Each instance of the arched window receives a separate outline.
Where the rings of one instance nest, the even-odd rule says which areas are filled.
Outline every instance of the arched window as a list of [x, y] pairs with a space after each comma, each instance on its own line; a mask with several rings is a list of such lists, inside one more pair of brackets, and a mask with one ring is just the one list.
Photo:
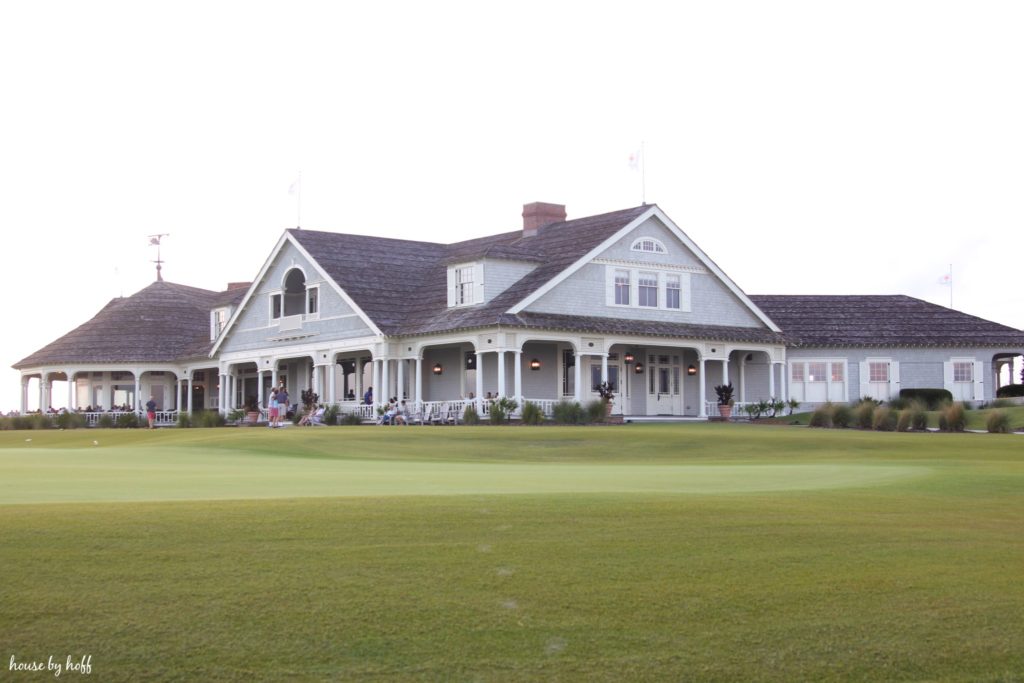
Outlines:
[[631, 247], [632, 252], [633, 251], [664, 254], [668, 252], [665, 247], [659, 240], [649, 237], [641, 237], [634, 241]]
[[284, 316], [299, 315], [306, 313], [306, 288], [305, 277], [303, 273], [300, 269], [296, 268], [288, 272], [285, 278], [284, 297]]

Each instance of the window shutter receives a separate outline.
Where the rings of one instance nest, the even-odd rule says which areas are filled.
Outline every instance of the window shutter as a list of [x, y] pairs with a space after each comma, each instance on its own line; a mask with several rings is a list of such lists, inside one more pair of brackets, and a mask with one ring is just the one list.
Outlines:
[[477, 263], [473, 265], [474, 289], [474, 303], [482, 303], [485, 301], [484, 278], [484, 268], [483, 263]]
[[895, 398], [899, 396], [900, 386], [899, 363], [898, 361], [890, 361], [890, 383], [889, 381], [890, 389], [890, 397]]
[[450, 267], [447, 270], [447, 303], [448, 307], [452, 307], [456, 304], [455, 285], [455, 272], [454, 268]]
[[606, 305], [613, 305], [615, 302], [615, 283], [616, 271], [615, 266], [605, 265]]
[[943, 387], [952, 394], [956, 396], [954, 389], [954, 378], [953, 361], [947, 361], [943, 363]]
[[984, 363], [981, 361], [975, 361], [974, 366], [974, 400], [984, 400]]
[[859, 364], [859, 380], [860, 390], [857, 399], [870, 395], [869, 372], [868, 362], [862, 360]]

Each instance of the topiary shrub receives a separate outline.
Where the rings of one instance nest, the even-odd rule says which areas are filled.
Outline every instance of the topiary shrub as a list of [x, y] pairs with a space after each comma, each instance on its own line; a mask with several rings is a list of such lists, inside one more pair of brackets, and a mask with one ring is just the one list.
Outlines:
[[521, 416], [522, 424], [533, 425], [538, 425], [545, 421], [545, 417], [539, 405], [530, 401], [526, 401], [523, 406]]
[[853, 422], [853, 412], [851, 408], [848, 404], [843, 403], [834, 406], [832, 412], [832, 418], [833, 426], [837, 428], [849, 428]]
[[115, 423], [117, 428], [138, 428], [139, 424], [138, 416], [133, 412], [128, 412], [118, 415]]
[[997, 398], [1001, 398], [1024, 397], [1024, 384], [1011, 384], [999, 388], [996, 394]]
[[898, 415], [896, 411], [886, 407], [877, 407], [874, 411], [872, 422], [872, 428], [876, 431], [895, 431], [898, 421]]
[[809, 427], [826, 428], [831, 428], [833, 425], [833, 408], [831, 404], [825, 404], [814, 411], [811, 416], [809, 422]]
[[1012, 432], [1009, 414], [1001, 410], [994, 410], [989, 415], [987, 421], [987, 431], [990, 433], [997, 433], [1006, 434]]
[[479, 415], [475, 407], [471, 402], [466, 407], [463, 414], [463, 422], [467, 425], [477, 425], [480, 421]]
[[553, 406], [552, 413], [553, 421], [557, 424], [565, 424], [570, 425], [583, 423], [583, 409], [578, 402], [563, 400]]
[[900, 399], [915, 400], [921, 400], [927, 406], [928, 410], [937, 410], [945, 403], [953, 401], [953, 397], [951, 392], [945, 389], [939, 388], [909, 388], [900, 390], [899, 395]]

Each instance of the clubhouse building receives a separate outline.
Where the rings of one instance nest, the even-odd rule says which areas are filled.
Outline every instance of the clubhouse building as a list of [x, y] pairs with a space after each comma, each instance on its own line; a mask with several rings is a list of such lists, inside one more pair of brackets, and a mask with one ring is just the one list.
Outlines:
[[285, 230], [252, 283], [238, 283], [219, 293], [158, 280], [132, 296], [114, 299], [87, 322], [15, 364], [22, 376], [21, 409], [28, 409], [30, 392], [37, 392], [40, 407], [50, 405], [54, 381], [67, 381], [67, 406], [99, 414], [120, 405], [136, 411], [153, 395], [163, 422], [172, 422], [177, 411], [218, 410], [225, 413], [254, 401], [265, 407], [270, 388], [284, 381], [295, 403], [303, 390], [312, 389], [323, 401], [371, 419], [377, 404], [398, 396], [427, 414], [461, 409], [471, 402], [485, 415], [493, 397], [535, 402], [548, 412], [561, 400], [589, 401], [598, 397], [597, 385], [607, 380], [615, 391], [613, 411], [626, 417], [716, 415], [714, 386], [732, 383], [738, 405], [770, 398], [795, 399], [807, 407], [821, 403], [894, 398], [902, 388], [946, 388], [960, 401], [985, 401], [994, 398], [1003, 367], [1024, 353], [1023, 331], [905, 296], [758, 296], [746, 294], [655, 204], [567, 221], [565, 206], [537, 202], [524, 206], [522, 229], [449, 245], [299, 229]]

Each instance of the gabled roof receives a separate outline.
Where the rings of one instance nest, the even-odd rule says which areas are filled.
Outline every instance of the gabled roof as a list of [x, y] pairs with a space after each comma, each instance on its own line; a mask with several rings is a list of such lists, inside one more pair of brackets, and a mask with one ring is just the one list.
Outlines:
[[799, 347], [888, 347], [901, 346], [924, 347], [987, 347], [998, 346], [1013, 349], [1024, 348], [1024, 331], [1019, 330], [908, 296], [899, 295], [853, 296], [809, 295], [750, 295], [750, 299], [782, 328], [789, 345]]
[[[521, 230], [448, 245], [434, 243], [304, 230], [289, 230], [289, 234], [387, 335], [419, 334], [505, 324], [517, 324], [516, 317], [505, 314], [511, 307], [547, 283], [592, 249], [649, 210], [649, 205], [543, 226], [532, 236], [524, 237]], [[447, 302], [447, 264], [480, 259], [495, 258], [537, 262], [537, 267], [492, 300], [480, 306], [449, 309]]]
[[157, 281], [131, 296], [114, 298], [90, 320], [15, 364], [14, 369], [44, 366], [92, 363], [168, 362], [207, 355], [211, 345], [210, 339], [209, 314], [213, 307], [237, 302], [245, 291], [217, 292], [161, 281]]

